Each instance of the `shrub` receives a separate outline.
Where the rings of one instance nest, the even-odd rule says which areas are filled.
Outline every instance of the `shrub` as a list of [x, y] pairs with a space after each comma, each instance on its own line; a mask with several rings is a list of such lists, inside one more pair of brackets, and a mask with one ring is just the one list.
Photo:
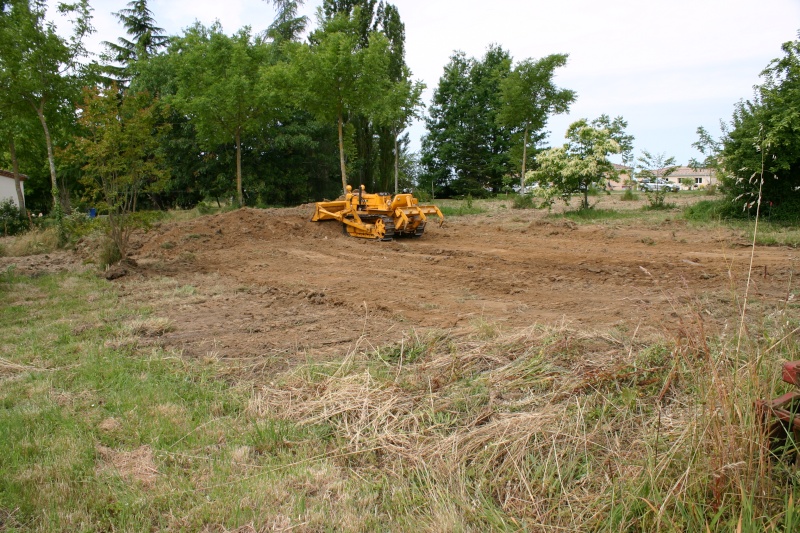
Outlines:
[[24, 216], [20, 213], [19, 208], [11, 199], [7, 199], [0, 202], [0, 230], [4, 236], [15, 235], [28, 229], [28, 223]]
[[533, 209], [537, 207], [536, 203], [532, 194], [522, 194], [513, 196], [513, 202], [512, 207], [515, 209]]
[[724, 219], [735, 218], [737, 214], [734, 211], [733, 205], [729, 202], [724, 200], [704, 200], [688, 206], [684, 208], [683, 217], [689, 220], [702, 221], [714, 221]]
[[624, 192], [621, 197], [621, 200], [626, 201], [635, 201], [639, 199], [638, 195], [634, 193], [632, 189], [628, 188]]
[[104, 240], [100, 249], [98, 258], [100, 266], [104, 268], [119, 262], [122, 258], [122, 256], [118, 246], [115, 240], [107, 236]]
[[767, 217], [770, 221], [794, 224], [800, 223], [800, 199], [794, 198], [776, 205], [766, 204], [761, 206], [761, 213]]
[[91, 219], [86, 213], [78, 211], [73, 211], [73, 213], [64, 217], [65, 228], [70, 240], [75, 241], [92, 233], [96, 230], [102, 227], [102, 220], [96, 217]]

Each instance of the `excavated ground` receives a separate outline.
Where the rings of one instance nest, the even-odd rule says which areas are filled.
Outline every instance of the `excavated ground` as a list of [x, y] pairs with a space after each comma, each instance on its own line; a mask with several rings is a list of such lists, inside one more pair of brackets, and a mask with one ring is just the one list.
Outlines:
[[[655, 222], [627, 221], [581, 225], [562, 219], [548, 219], [542, 211], [496, 210], [487, 214], [449, 218], [442, 228], [430, 224], [422, 238], [377, 242], [346, 237], [337, 222], [309, 223], [310, 206], [273, 210], [244, 209], [183, 222], [165, 223], [134, 238], [135, 268], [116, 281], [124, 295], [147, 301], [149, 292], [167, 287], [175, 297], [158, 299], [156, 314], [170, 319], [171, 326], [158, 341], [191, 357], [265, 357], [281, 366], [299, 357], [310, 358], [402, 341], [415, 331], [491, 327], [506, 331], [538, 324], [566, 324], [577, 329], [616, 332], [639, 339], [676, 331], [690, 321], [723, 332], [738, 326], [734, 295], [743, 293], [751, 254], [744, 234], [734, 230], [693, 227], [681, 219]], [[784, 247], [758, 247], [750, 293], [762, 303], [786, 301], [797, 251]]]

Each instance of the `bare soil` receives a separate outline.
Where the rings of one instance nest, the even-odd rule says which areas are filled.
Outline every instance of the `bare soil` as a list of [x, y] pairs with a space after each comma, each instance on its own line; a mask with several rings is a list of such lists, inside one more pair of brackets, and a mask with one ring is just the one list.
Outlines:
[[[495, 201], [486, 214], [448, 218], [442, 227], [430, 223], [423, 237], [382, 242], [347, 237], [337, 222], [310, 223], [311, 205], [285, 209], [244, 209], [185, 221], [164, 223], [134, 236], [129, 264], [104, 272], [126, 296], [153, 306], [155, 315], [170, 321], [155, 341], [193, 357], [269, 358], [271, 367], [291, 364], [292, 360], [404, 342], [414, 331], [443, 330], [454, 333], [483, 327], [508, 332], [538, 324], [559, 325], [599, 332], [619, 332], [642, 339], [677, 331], [690, 321], [717, 332], [734, 331], [750, 263], [750, 237], [735, 229], [690, 225], [675, 211], [665, 215], [579, 224], [567, 219], [550, 217], [542, 210], [515, 210]], [[797, 250], [786, 247], [756, 247], [750, 294], [761, 303], [780, 305], [792, 297], [790, 291]], [[27, 275], [89, 268], [86, 249], [76, 253], [60, 252], [16, 258], [0, 257], [0, 268]], [[598, 207], [622, 210], [640, 207], [643, 202], [623, 202], [607, 196]], [[681, 204], [698, 198], [678, 195]]]
[[[147, 301], [150, 284], [167, 279], [178, 298], [161, 298], [155, 313], [169, 318], [172, 325], [158, 340], [188, 356], [236, 358], [268, 357], [281, 366], [297, 359], [403, 342], [413, 332], [431, 328], [455, 333], [478, 326], [510, 331], [538, 324], [564, 324], [584, 330], [619, 331], [642, 338], [677, 331], [687, 320], [723, 330], [736, 322], [735, 294], [743, 295], [751, 254], [745, 235], [735, 230], [694, 227], [679, 218], [654, 221], [625, 220], [595, 224], [577, 224], [567, 219], [549, 218], [542, 211], [498, 209], [486, 214], [449, 218], [441, 228], [430, 223], [422, 238], [379, 242], [347, 237], [337, 222], [308, 222], [312, 208], [306, 207], [265, 210], [246, 209], [163, 225], [135, 237], [132, 269], [116, 282], [124, 294]], [[786, 300], [797, 251], [783, 247], [759, 247], [755, 256], [751, 294], [766, 302]]]

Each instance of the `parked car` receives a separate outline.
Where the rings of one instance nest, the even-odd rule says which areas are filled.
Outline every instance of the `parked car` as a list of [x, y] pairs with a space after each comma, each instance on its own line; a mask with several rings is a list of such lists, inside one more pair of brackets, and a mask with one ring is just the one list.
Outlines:
[[661, 178], [658, 178], [655, 180], [647, 182], [643, 182], [639, 184], [639, 189], [642, 191], [655, 191], [664, 190], [670, 192], [677, 192], [680, 190], [680, 186], [678, 184], [670, 182]]

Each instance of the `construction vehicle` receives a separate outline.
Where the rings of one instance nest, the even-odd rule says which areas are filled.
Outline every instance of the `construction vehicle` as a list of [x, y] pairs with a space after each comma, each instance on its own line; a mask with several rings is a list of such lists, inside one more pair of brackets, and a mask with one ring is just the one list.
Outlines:
[[395, 237], [405, 236], [420, 237], [423, 233], [430, 214], [438, 216], [440, 226], [444, 220], [442, 212], [434, 205], [420, 205], [417, 198], [409, 193], [397, 194], [393, 196], [389, 193], [367, 193], [363, 184], [354, 194], [352, 186], [348, 185], [343, 199], [317, 203], [311, 221], [337, 220], [343, 224], [343, 230], [351, 236], [370, 239], [391, 240]]

